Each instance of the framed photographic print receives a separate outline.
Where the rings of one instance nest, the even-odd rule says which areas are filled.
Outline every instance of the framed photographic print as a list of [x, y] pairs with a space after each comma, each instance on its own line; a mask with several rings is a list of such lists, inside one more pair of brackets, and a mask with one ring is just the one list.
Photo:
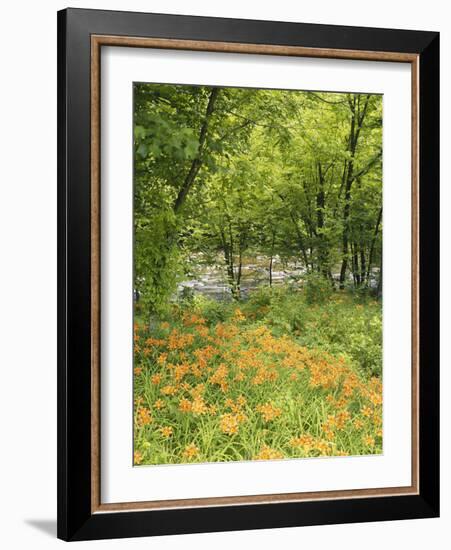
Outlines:
[[58, 537], [73, 540], [431, 517], [439, 514], [438, 269], [439, 33], [90, 10], [68, 9], [58, 13], [59, 356], [58, 385]]

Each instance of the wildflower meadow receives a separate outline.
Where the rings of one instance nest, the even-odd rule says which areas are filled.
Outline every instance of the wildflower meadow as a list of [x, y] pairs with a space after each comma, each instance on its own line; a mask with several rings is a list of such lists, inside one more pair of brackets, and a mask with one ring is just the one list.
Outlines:
[[135, 83], [134, 94], [134, 466], [189, 463], [291, 459], [378, 454], [383, 452], [382, 283], [382, 97], [377, 95]]
[[[259, 293], [244, 304], [222, 306], [219, 313], [216, 304], [203, 300], [192, 301], [188, 307], [174, 305], [166, 321], [160, 321], [150, 328], [137, 319], [134, 336], [135, 354], [135, 464], [157, 464], [375, 454], [382, 452], [382, 386], [380, 374], [380, 356], [381, 310], [377, 300], [361, 304], [346, 294], [339, 294], [322, 305], [311, 306], [304, 303], [303, 292], [294, 298], [279, 292]], [[281, 315], [286, 299], [299, 316]]]

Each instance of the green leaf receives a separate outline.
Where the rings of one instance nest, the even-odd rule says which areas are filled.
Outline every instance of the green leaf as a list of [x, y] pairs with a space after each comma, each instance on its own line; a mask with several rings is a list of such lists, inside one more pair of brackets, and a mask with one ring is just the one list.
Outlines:
[[138, 148], [137, 151], [138, 155], [142, 157], [140, 158], [146, 158], [148, 153], [148, 148], [146, 144], [145, 143], [141, 143]]

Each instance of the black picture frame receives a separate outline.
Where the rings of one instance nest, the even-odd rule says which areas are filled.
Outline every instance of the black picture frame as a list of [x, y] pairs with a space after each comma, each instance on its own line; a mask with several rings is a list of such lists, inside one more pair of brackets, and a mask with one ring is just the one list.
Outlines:
[[[435, 517], [439, 514], [439, 33], [429, 32], [170, 15], [76, 9], [58, 11], [58, 537], [65, 540], [79, 540], [204, 532]], [[412, 495], [227, 506], [93, 513], [91, 506], [91, 281], [91, 163], [91, 100], [91, 35], [105, 35], [288, 46], [342, 50], [409, 53], [418, 55], [419, 65], [419, 213], [419, 494]]]

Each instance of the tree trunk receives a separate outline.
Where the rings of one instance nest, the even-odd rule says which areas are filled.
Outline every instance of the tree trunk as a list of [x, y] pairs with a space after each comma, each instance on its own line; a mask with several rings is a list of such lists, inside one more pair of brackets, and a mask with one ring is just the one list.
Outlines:
[[203, 123], [200, 130], [197, 156], [192, 162], [189, 170], [179, 191], [173, 207], [175, 213], [177, 214], [181, 209], [201, 167], [203, 162], [202, 155], [204, 148], [207, 135], [208, 126], [210, 121], [219, 92], [220, 88], [212, 88], [209, 98]]
[[274, 230], [272, 233], [271, 251], [270, 253], [269, 272], [269, 286], [272, 287], [272, 276], [273, 260], [274, 248], [275, 240], [275, 236], [276, 234]]
[[231, 282], [231, 291], [234, 299], [237, 299], [238, 291], [238, 286], [235, 274], [234, 258], [233, 260], [235, 245], [233, 235], [232, 223], [229, 218], [229, 240], [230, 244], [229, 263], [229, 279]]
[[[373, 236], [370, 247], [367, 270], [366, 280], [366, 284], [368, 287], [371, 273], [372, 264], [373, 260], [375, 245], [378, 236], [379, 228], [382, 218], [382, 206], [379, 211], [377, 220]], [[381, 262], [382, 265], [382, 259]]]
[[242, 252], [240, 247], [238, 265], [238, 270], [236, 280], [236, 292], [235, 297], [238, 301], [239, 300], [241, 296], [241, 287], [240, 289], [242, 270]]
[[234, 267], [233, 256], [233, 240], [231, 244], [227, 241], [226, 236], [223, 230], [221, 230], [220, 233], [224, 255], [224, 261], [225, 259], [227, 278], [228, 282], [233, 298], [235, 295], [235, 288], [236, 288]]
[[354, 243], [352, 248], [353, 252], [353, 268], [355, 287], [359, 287], [361, 282], [360, 277], [359, 263], [358, 254], [358, 250], [357, 245], [358, 244]]
[[343, 211], [343, 225], [342, 248], [342, 264], [340, 272], [340, 288], [343, 289], [345, 280], [348, 261], [349, 245], [349, 223], [351, 196], [351, 190], [352, 184], [355, 178], [354, 173], [354, 161], [359, 137], [363, 124], [371, 95], [367, 95], [362, 111], [360, 111], [360, 96], [353, 96], [353, 100], [349, 95], [348, 100], [351, 113], [351, 123], [348, 144], [348, 149], [351, 158], [347, 163], [347, 170], [343, 171], [345, 194], [345, 203]]
[[317, 166], [318, 172], [318, 177], [319, 189], [316, 198], [317, 228], [318, 242], [318, 256], [319, 270], [327, 279], [329, 270], [329, 255], [328, 244], [324, 236], [324, 231], [325, 217], [324, 219], [325, 203], [324, 176], [320, 162]]
[[309, 263], [306, 250], [305, 248], [304, 241], [303, 237], [296, 220], [293, 213], [291, 211], [290, 213], [290, 217], [293, 223], [293, 225], [295, 229], [298, 240], [299, 247], [307, 270], [309, 269]]
[[377, 289], [377, 296], [380, 300], [382, 298], [383, 286], [383, 259], [381, 254], [381, 263], [380, 268], [379, 279]]
[[343, 289], [346, 276], [347, 269], [349, 248], [348, 237], [349, 228], [348, 226], [349, 222], [350, 204], [351, 192], [352, 176], [353, 164], [351, 160], [348, 165], [348, 171], [351, 175], [351, 177], [347, 176], [347, 180], [345, 194], [345, 204], [343, 214], [343, 225], [342, 248], [342, 263], [340, 273], [340, 289]]
[[362, 242], [360, 245], [360, 281], [361, 285], [365, 284], [366, 264], [366, 260], [364, 248]]

